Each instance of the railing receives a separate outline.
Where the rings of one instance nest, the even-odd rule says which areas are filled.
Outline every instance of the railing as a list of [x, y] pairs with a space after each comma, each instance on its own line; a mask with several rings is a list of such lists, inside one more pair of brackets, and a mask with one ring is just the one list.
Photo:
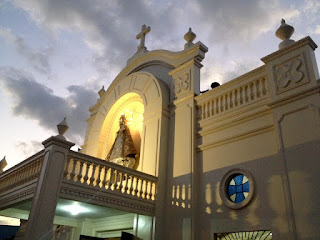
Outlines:
[[4, 192], [9, 189], [11, 189], [23, 183], [28, 182], [32, 180], [37, 178], [39, 175], [43, 159], [44, 154], [44, 150], [43, 150], [34, 155], [6, 171], [1, 174], [0, 175], [0, 193]]
[[[212, 93], [211, 98], [207, 100], [206, 98], [201, 98], [201, 95], [198, 102], [199, 108], [199, 119], [202, 120], [206, 119], [212, 116], [220, 114], [232, 109], [249, 104], [264, 97], [268, 94], [268, 85], [266, 77], [259, 77], [259, 78], [252, 80], [249, 79], [245, 81], [239, 86], [232, 89], [224, 88], [227, 90], [219, 94], [219, 90], [225, 85], [223, 85], [202, 95], [210, 96], [210, 92]], [[211, 91], [217, 91], [218, 95], [212, 95], [215, 93]], [[224, 84], [228, 85], [229, 83]], [[234, 83], [230, 83], [230, 85]]]
[[76, 152], [70, 151], [68, 157], [64, 173], [64, 180], [85, 186], [96, 188], [103, 191], [115, 192], [119, 194], [149, 201], [154, 201], [156, 192], [157, 177], [156, 177], [140, 172], [93, 157]]

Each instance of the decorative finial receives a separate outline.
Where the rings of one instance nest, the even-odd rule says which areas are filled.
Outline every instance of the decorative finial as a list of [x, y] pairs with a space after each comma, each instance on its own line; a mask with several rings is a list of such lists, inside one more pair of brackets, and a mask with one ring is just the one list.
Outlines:
[[291, 45], [296, 42], [290, 38], [294, 32], [294, 28], [291, 26], [287, 24], [286, 24], [284, 19], [281, 20], [281, 24], [280, 26], [277, 30], [275, 34], [279, 39], [283, 40], [279, 45], [279, 49], [282, 49]]
[[105, 92], [104, 85], [102, 87], [98, 92], [100, 99], [104, 94]]
[[184, 35], [184, 38], [187, 42], [184, 46], [185, 49], [193, 45], [193, 43], [192, 43], [196, 37], [196, 34], [193, 33], [191, 27], [190, 27], [188, 32]]
[[5, 155], [1, 161], [0, 159], [0, 173], [2, 173], [4, 168], [7, 166], [6, 156]]
[[142, 24], [141, 31], [136, 37], [137, 40], [140, 39], [140, 45], [136, 48], [138, 48], [138, 51], [147, 51], [147, 48], [145, 46], [145, 37], [148, 32], [150, 32], [151, 29], [150, 26], [146, 27], [145, 23], [143, 26]]
[[69, 128], [69, 127], [66, 121], [66, 117], [64, 117], [63, 121], [58, 124], [57, 127], [59, 135], [56, 137], [58, 137], [63, 140], [65, 140], [67, 139], [63, 136], [65, 133]]

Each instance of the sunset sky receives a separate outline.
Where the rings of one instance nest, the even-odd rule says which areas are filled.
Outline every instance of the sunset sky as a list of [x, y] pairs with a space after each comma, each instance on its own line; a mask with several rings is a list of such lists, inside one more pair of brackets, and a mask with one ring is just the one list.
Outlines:
[[[261, 0], [211, 0], [179, 0], [175, 1], [157, 0], [100, 1], [76, 0], [53, 1], [45, 0], [0, 0], [0, 103], [1, 121], [0, 160], [5, 154], [9, 168], [42, 149], [42, 141], [57, 133], [56, 126], [66, 115], [70, 128], [65, 137], [79, 146], [83, 144], [86, 125], [86, 120], [89, 116], [88, 108], [96, 103], [98, 96], [97, 91], [104, 85], [106, 89], [126, 63], [126, 60], [136, 52], [139, 41], [135, 39], [143, 24], [151, 27], [151, 31], [146, 37], [147, 50], [164, 49], [181, 52], [185, 43], [183, 37], [190, 27], [197, 36], [195, 41], [202, 41], [209, 49], [201, 73], [201, 90], [207, 89], [214, 80], [222, 84], [261, 65], [261, 58], [277, 50], [280, 40], [275, 37], [275, 32], [279, 26], [282, 18], [296, 29], [292, 39], [297, 40], [309, 35], [316, 43], [320, 44], [320, 0], [293, 1], [273, 0], [269, 1]], [[316, 56], [320, 62], [319, 50], [316, 50]]]

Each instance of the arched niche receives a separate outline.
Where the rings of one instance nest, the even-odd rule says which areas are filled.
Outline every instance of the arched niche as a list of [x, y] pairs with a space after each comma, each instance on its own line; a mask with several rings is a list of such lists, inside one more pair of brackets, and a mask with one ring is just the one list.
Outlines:
[[158, 167], [160, 159], [166, 160], [166, 153], [168, 138], [169, 114], [169, 88], [164, 82], [154, 77], [151, 73], [143, 72], [136, 72], [128, 76], [113, 83], [96, 105], [91, 108], [91, 116], [87, 122], [87, 129], [85, 143], [83, 146], [83, 153], [104, 159], [110, 149], [115, 137], [115, 135], [119, 128], [119, 118], [122, 112], [128, 110], [134, 112], [137, 117], [136, 121], [140, 119], [141, 123], [136, 122], [137, 128], [135, 131], [135, 138], [134, 142], [138, 152], [140, 152], [140, 158], [137, 170], [154, 175], [158, 175]]
[[[101, 138], [106, 140], [101, 142], [101, 146], [99, 149], [98, 155], [101, 159], [105, 159], [111, 148], [115, 140], [117, 131], [119, 130], [119, 120], [121, 115], [125, 115], [127, 120], [127, 124], [129, 128], [133, 141], [136, 150], [140, 157], [141, 139], [143, 127], [143, 120], [144, 106], [142, 98], [136, 93], [132, 92], [126, 94], [116, 101], [109, 111], [106, 117], [102, 126], [101, 134]], [[137, 164], [138, 167], [138, 161]]]

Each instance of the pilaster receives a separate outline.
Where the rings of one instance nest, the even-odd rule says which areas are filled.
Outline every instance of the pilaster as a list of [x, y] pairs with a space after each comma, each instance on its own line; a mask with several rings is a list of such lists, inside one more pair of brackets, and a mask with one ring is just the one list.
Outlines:
[[[287, 208], [286, 212], [289, 229], [290, 239], [301, 239], [305, 236], [310, 236], [318, 234], [314, 230], [319, 218], [314, 217], [314, 207], [317, 203], [307, 196], [310, 196], [311, 189], [317, 185], [319, 178], [314, 177], [312, 180], [304, 181], [310, 173], [312, 168], [317, 169], [320, 167], [316, 158], [320, 153], [319, 149], [312, 147], [317, 144], [320, 136], [319, 105], [319, 95], [320, 91], [319, 74], [314, 53], [317, 46], [310, 37], [306, 37], [261, 59], [266, 65], [268, 76], [270, 101], [269, 106], [272, 108], [276, 133], [276, 137], [278, 144], [278, 156], [281, 167], [281, 173], [284, 196]], [[304, 196], [303, 202], [309, 202], [307, 207], [301, 209], [302, 202], [299, 196]], [[304, 182], [304, 187], [297, 182]]]
[[53, 221], [58, 198], [59, 194], [61, 181], [64, 173], [65, 164], [69, 150], [73, 145], [75, 144], [64, 140], [58, 136], [56, 137], [51, 137], [43, 142], [45, 149], [45, 153], [34, 197], [32, 200], [32, 204], [26, 229], [25, 237], [18, 239], [31, 240], [37, 239], [38, 240], [52, 240]]
[[173, 103], [174, 113], [174, 132], [173, 143], [174, 147], [172, 173], [170, 183], [172, 189], [176, 189], [174, 194], [182, 201], [173, 204], [171, 214], [175, 216], [171, 219], [175, 219], [176, 223], [172, 223], [174, 228], [179, 228], [174, 224], [182, 224], [183, 239], [195, 239], [199, 236], [196, 224], [198, 215], [197, 211], [198, 202], [198, 171], [196, 161], [196, 145], [195, 141], [196, 135], [196, 120], [197, 113], [195, 101], [195, 96], [200, 94], [200, 70], [202, 66], [198, 58], [193, 58], [168, 73], [173, 78], [174, 84], [174, 99]]

